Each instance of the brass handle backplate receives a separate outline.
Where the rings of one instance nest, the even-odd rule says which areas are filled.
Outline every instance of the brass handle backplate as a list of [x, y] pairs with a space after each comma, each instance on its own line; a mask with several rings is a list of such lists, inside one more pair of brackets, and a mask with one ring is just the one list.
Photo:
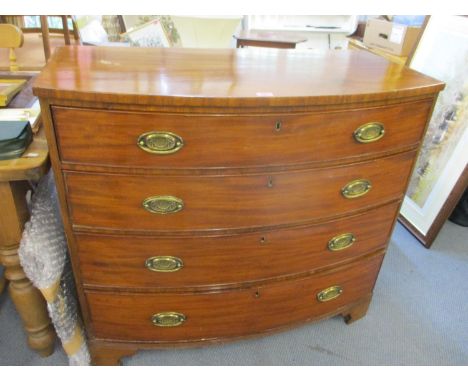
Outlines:
[[150, 131], [152, 132], [147, 132], [139, 136], [137, 141], [138, 147], [147, 152], [154, 154], [162, 155], [166, 154], [170, 154], [174, 153], [178, 151], [184, 146], [184, 142], [182, 138], [174, 133], [168, 132], [164, 132]]
[[351, 246], [352, 246], [356, 239], [354, 235], [351, 233], [346, 233], [335, 236], [330, 241], [329, 239], [328, 245], [328, 249], [331, 251], [338, 251], [343, 250]]
[[371, 182], [367, 180], [363, 179], [357, 179], [359, 180], [354, 180], [345, 185], [342, 189], [341, 192], [344, 197], [349, 199], [354, 198], [356, 198], [364, 195], [370, 191], [371, 187]]
[[171, 256], [157, 256], [149, 258], [144, 262], [147, 269], [156, 272], [174, 272], [180, 270], [183, 266], [183, 262], [180, 258]]
[[341, 286], [337, 285], [336, 286], [332, 286], [325, 289], [321, 291], [317, 294], [317, 300], [321, 302], [326, 302], [337, 298], [342, 294], [343, 290]]
[[182, 200], [176, 197], [172, 196], [152, 196], [145, 199], [142, 203], [143, 207], [148, 211], [152, 213], [159, 214], [167, 214], [174, 213], [178, 212], [182, 210], [184, 206], [184, 204]]
[[176, 312], [161, 312], [153, 315], [151, 319], [153, 325], [161, 327], [173, 327], [178, 326], [182, 324], [186, 321], [186, 317], [184, 314]]
[[374, 142], [380, 139], [384, 136], [385, 132], [384, 125], [378, 122], [371, 122], [363, 125], [357, 128], [354, 132], [354, 136], [355, 140], [361, 143], [369, 143]]

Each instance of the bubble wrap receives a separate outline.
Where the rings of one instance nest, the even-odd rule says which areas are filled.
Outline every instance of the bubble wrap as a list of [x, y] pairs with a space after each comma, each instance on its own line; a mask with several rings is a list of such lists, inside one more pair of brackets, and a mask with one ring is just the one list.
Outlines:
[[[60, 284], [57, 295], [53, 301], [47, 303], [49, 314], [58, 336], [63, 343], [67, 343], [77, 329], [82, 331], [82, 326], [79, 317], [74, 282], [67, 250], [66, 240], [59, 211], [57, 195], [52, 170], [40, 182], [32, 198], [31, 205], [31, 219], [26, 223], [19, 249], [20, 262], [27, 276], [38, 289], [45, 289], [50, 287], [60, 279]], [[69, 356], [69, 365], [88, 365], [90, 361], [89, 351], [84, 341], [80, 348], [76, 353]]]

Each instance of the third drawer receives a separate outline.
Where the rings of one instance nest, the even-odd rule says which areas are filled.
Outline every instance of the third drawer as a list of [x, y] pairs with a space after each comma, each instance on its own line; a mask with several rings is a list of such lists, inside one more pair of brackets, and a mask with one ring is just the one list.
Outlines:
[[146, 288], [150, 287], [173, 288], [223, 285], [255, 281], [283, 276], [303, 273], [353, 260], [360, 256], [373, 252], [386, 246], [399, 204], [393, 203], [362, 214], [312, 226], [270, 230], [241, 234], [213, 236], [186, 236], [178, 237], [110, 235], [79, 233], [75, 234], [82, 279], [85, 286], [103, 286], [121, 288]]

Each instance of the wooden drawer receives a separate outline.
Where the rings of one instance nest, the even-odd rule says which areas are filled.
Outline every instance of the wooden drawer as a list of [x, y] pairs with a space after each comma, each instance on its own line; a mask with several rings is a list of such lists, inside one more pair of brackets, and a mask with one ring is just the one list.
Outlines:
[[[161, 230], [165, 231], [180, 230], [185, 231], [257, 227], [308, 221], [348, 213], [401, 198], [411, 169], [414, 151], [381, 159], [342, 167], [251, 175], [229, 176], [142, 176], [65, 172], [65, 176], [71, 218], [75, 226], [101, 227], [122, 230]], [[179, 212], [167, 214], [150, 213], [142, 206], [142, 202], [152, 196], [174, 196], [183, 201], [183, 207]], [[347, 199], [342, 194], [342, 188], [350, 182], [362, 179], [369, 180], [372, 185], [371, 190], [361, 197]], [[157, 205], [167, 206], [170, 202]]]
[[[97, 285], [126, 288], [163, 287], [187, 287], [224, 285], [258, 280], [293, 274], [304, 273], [311, 270], [341, 263], [385, 247], [399, 204], [390, 204], [360, 215], [312, 226], [292, 229], [271, 230], [245, 234], [216, 236], [149, 237], [141, 236], [118, 236], [76, 233], [77, 250], [83, 282], [85, 286]], [[355, 239], [351, 245], [340, 250], [331, 250], [328, 245], [333, 246], [333, 238], [346, 233], [352, 233]]]
[[[426, 100], [410, 104], [335, 112], [300, 114], [280, 114], [232, 116], [224, 115], [192, 115], [125, 112], [57, 107], [52, 107], [61, 158], [65, 162], [132, 167], [161, 168], [206, 168], [251, 167], [321, 162], [381, 153], [417, 144], [421, 137], [433, 100]], [[170, 132], [180, 136], [184, 143], [180, 150], [170, 155], [159, 155], [151, 154], [139, 148], [137, 142], [139, 136], [148, 131]], [[385, 127], [385, 134], [380, 140], [370, 143], [359, 143], [353, 136], [354, 131], [360, 126], [369, 122], [382, 122]]]
[[[87, 290], [86, 295], [90, 310], [92, 327], [95, 337], [103, 339], [165, 342], [170, 341], [195, 341], [245, 336], [308, 320], [314, 317], [331, 315], [341, 307], [356, 301], [366, 296], [372, 291], [383, 256], [378, 255], [328, 273], [322, 273], [305, 278], [282, 281], [244, 289], [182, 294], [170, 293], [148, 294], [123, 293], [115, 294]], [[186, 319], [181, 325], [172, 327], [163, 327], [152, 325], [152, 315], [163, 312], [175, 312], [183, 314]], [[319, 303], [317, 296], [321, 291], [332, 286], [339, 286], [343, 291], [336, 299]]]

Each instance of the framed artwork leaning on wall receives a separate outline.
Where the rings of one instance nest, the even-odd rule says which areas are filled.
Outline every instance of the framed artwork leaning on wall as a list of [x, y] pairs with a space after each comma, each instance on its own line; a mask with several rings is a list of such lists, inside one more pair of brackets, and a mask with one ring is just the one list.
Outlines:
[[458, 16], [431, 16], [426, 18], [420, 40], [407, 65], [412, 69], [445, 82], [447, 87], [439, 94], [421, 149], [400, 213], [400, 222], [421, 241], [423, 245], [429, 248], [468, 185], [468, 17]]

